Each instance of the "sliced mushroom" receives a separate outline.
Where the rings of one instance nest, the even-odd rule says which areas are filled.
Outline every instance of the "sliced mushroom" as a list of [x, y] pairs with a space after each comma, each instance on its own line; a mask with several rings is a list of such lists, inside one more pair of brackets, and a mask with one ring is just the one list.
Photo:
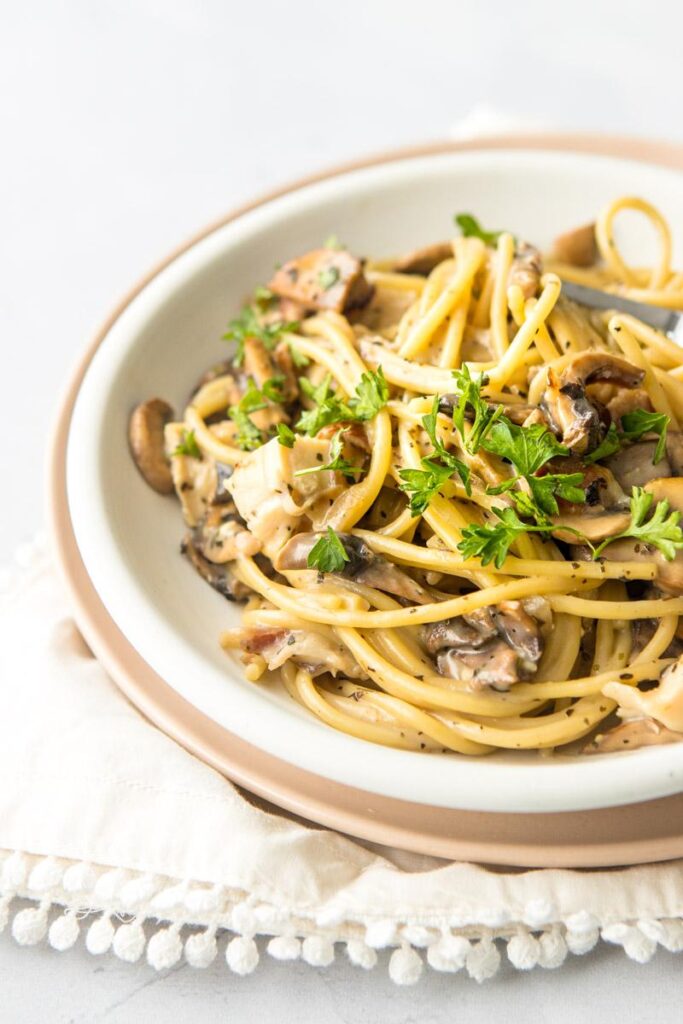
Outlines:
[[260, 550], [261, 545], [257, 538], [248, 532], [236, 512], [235, 505], [212, 506], [207, 512], [204, 518], [195, 528], [193, 532], [194, 543], [203, 556], [211, 562], [217, 564], [224, 564], [239, 557], [256, 555]]
[[440, 242], [425, 246], [412, 251], [401, 257], [394, 264], [393, 270], [401, 273], [427, 276], [440, 263], [453, 256], [453, 249], [450, 242]]
[[[631, 657], [634, 657], [642, 651], [654, 636], [659, 622], [653, 618], [634, 620], [632, 627], [632, 642]], [[679, 636], [677, 631], [672, 640], [661, 656], [665, 658], [679, 658], [683, 653], [683, 636]]]
[[542, 257], [540, 251], [535, 247], [526, 242], [522, 242], [516, 247], [508, 278], [508, 287], [516, 285], [520, 288], [525, 299], [534, 297], [539, 291], [542, 268]]
[[622, 449], [605, 460], [605, 465], [613, 474], [625, 492], [630, 493], [632, 487], [637, 486], [642, 487], [657, 479], [671, 476], [671, 467], [666, 456], [655, 465], [654, 459], [657, 442], [642, 441]]
[[588, 386], [587, 390], [588, 396], [592, 403], [605, 407], [609, 413], [611, 421], [618, 425], [625, 414], [638, 410], [652, 411], [652, 405], [648, 392], [640, 388], [627, 389], [609, 382], [597, 382]]
[[[629, 561], [653, 563], [656, 568], [655, 582], [658, 589], [673, 596], [683, 595], [683, 552], [678, 552], [675, 558], [670, 561], [658, 550], [631, 538], [620, 538], [606, 546], [601, 553], [601, 557], [610, 561]], [[579, 549], [572, 549], [573, 557], [580, 559], [586, 556], [588, 550], [583, 548], [584, 556]], [[602, 539], [596, 536], [596, 540]]]
[[227, 599], [233, 601], [245, 601], [251, 593], [250, 588], [240, 582], [227, 564], [220, 565], [206, 559], [198, 549], [194, 542], [192, 535], [188, 534], [184, 539], [181, 545], [181, 551], [188, 559], [202, 578]]
[[607, 683], [602, 689], [603, 694], [616, 701], [619, 706], [618, 713], [623, 719], [643, 718], [653, 718], [666, 728], [676, 732], [683, 732], [683, 657], [679, 659], [663, 671], [658, 687], [645, 691], [616, 681]]
[[533, 599], [528, 602], [513, 601], [503, 602], [496, 607], [484, 608], [463, 616], [426, 626], [422, 634], [425, 647], [436, 659], [437, 668], [440, 674], [466, 681], [474, 688], [489, 686], [499, 690], [506, 690], [521, 679], [528, 678], [535, 672], [544, 647], [544, 633], [551, 623], [547, 602], [542, 599]]
[[683, 732], [675, 732], [668, 729], [652, 718], [641, 718], [621, 723], [604, 733], [598, 734], [581, 752], [585, 754], [612, 753], [632, 750], [646, 746], [666, 744], [683, 740]]
[[[428, 603], [433, 600], [429, 592], [403, 571], [382, 557], [374, 553], [368, 545], [360, 538], [348, 533], [339, 533], [338, 536], [349, 558], [341, 572], [335, 574], [415, 603]], [[280, 552], [274, 563], [277, 571], [300, 570], [308, 568], [308, 556], [315, 545], [324, 534], [314, 533], [300, 533], [291, 538]]]
[[284, 263], [276, 272], [268, 286], [276, 295], [293, 300], [307, 309], [334, 310], [338, 312], [363, 306], [370, 300], [373, 289], [363, 275], [361, 261], [345, 250], [317, 249]]
[[540, 404], [553, 430], [575, 454], [583, 454], [595, 448], [603, 437], [609, 424], [609, 414], [601, 415], [601, 410], [590, 400], [585, 388], [594, 381], [607, 381], [616, 383], [625, 388], [636, 388], [641, 382], [645, 372], [605, 351], [582, 352], [569, 362], [558, 376], [550, 366], [547, 371], [547, 386], [542, 396]]
[[552, 518], [552, 535], [558, 539], [570, 544], [575, 544], [577, 540], [577, 533], [582, 534], [592, 543], [598, 543], [620, 533], [627, 528], [631, 520], [630, 512], [618, 510], [596, 510], [587, 509], [581, 512], [561, 514]]
[[195, 385], [191, 393], [193, 397], [202, 387], [218, 378], [232, 374], [234, 368], [231, 360], [224, 360], [210, 367], [204, 372]]
[[557, 236], [554, 242], [552, 255], [559, 261], [578, 267], [588, 267], [593, 265], [598, 257], [598, 250], [595, 235], [595, 223], [590, 223], [574, 229]]
[[326, 673], [354, 678], [366, 678], [365, 674], [345, 646], [327, 634], [313, 629], [301, 630], [297, 629], [275, 630], [270, 628], [250, 627], [239, 630], [239, 646], [248, 654], [261, 654], [271, 671], [281, 667], [286, 661], [291, 660], [305, 668], [314, 676]]
[[683, 514], [683, 478], [679, 477], [665, 478], [658, 477], [649, 481], [645, 486], [645, 490], [653, 496], [655, 503], [666, 500], [669, 504], [670, 508]]
[[169, 404], [157, 397], [142, 403], [136, 407], [130, 417], [128, 433], [130, 449], [136, 465], [146, 482], [158, 493], [169, 494], [173, 492], [173, 481], [169, 464], [165, 451], [164, 438], [164, 429], [168, 421], [173, 418], [173, 410]]
[[666, 454], [671, 470], [673, 476], [683, 476], [683, 432], [677, 431], [668, 431], [666, 441]]

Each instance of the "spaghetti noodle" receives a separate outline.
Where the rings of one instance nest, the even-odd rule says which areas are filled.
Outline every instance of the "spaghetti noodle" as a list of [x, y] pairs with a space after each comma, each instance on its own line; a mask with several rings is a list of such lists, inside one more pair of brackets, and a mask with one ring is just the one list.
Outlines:
[[[225, 597], [244, 602], [243, 622], [220, 637], [225, 650], [240, 652], [249, 679], [259, 683], [279, 677], [292, 698], [327, 725], [368, 741], [416, 751], [482, 755], [498, 749], [610, 751], [683, 738], [683, 532], [678, 523], [683, 504], [683, 352], [663, 335], [630, 316], [587, 310], [562, 296], [563, 278], [671, 308], [683, 310], [683, 275], [672, 271], [670, 229], [661, 214], [645, 200], [627, 197], [612, 202], [593, 224], [562, 235], [549, 257], [506, 232], [486, 232], [470, 214], [456, 217], [463, 234], [390, 261], [364, 264], [335, 241], [282, 265], [227, 330], [234, 354], [200, 380], [180, 421], [159, 398], [141, 404], [131, 417], [130, 444], [139, 469], [156, 491], [177, 493], [188, 530], [181, 549], [201, 575]], [[614, 241], [615, 220], [624, 208], [647, 216], [660, 240], [654, 268], [630, 267]]]

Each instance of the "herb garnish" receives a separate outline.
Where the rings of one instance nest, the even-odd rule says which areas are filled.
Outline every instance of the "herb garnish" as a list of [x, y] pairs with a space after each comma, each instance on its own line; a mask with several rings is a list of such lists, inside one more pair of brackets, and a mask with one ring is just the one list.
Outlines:
[[503, 231], [487, 231], [482, 227], [474, 216], [468, 213], [462, 213], [454, 216], [454, 221], [461, 230], [463, 237], [475, 237], [479, 238], [488, 246], [495, 246], [499, 238]]
[[300, 378], [299, 383], [302, 391], [314, 404], [314, 408], [306, 410], [302, 413], [296, 425], [297, 430], [314, 437], [324, 426], [339, 422], [367, 421], [373, 418], [385, 406], [389, 396], [388, 386], [381, 367], [376, 372], [372, 371], [363, 374], [354, 394], [347, 403], [331, 390], [331, 374], [327, 374], [321, 383], [315, 387], [307, 378]]
[[655, 547], [662, 552], [667, 560], [675, 559], [676, 551], [683, 549], [683, 529], [678, 525], [681, 513], [677, 511], [670, 512], [669, 502], [665, 500], [657, 502], [652, 518], [645, 520], [651, 509], [654, 499], [653, 495], [639, 487], [633, 487], [630, 501], [631, 522], [625, 530], [607, 539], [594, 549], [593, 558], [597, 558], [606, 546], [617, 539], [628, 537], [636, 538], [647, 544]]
[[242, 365], [244, 358], [244, 349], [245, 341], [249, 338], [260, 340], [268, 350], [272, 350], [282, 335], [298, 329], [299, 321], [281, 321], [270, 324], [262, 324], [259, 319], [259, 311], [253, 306], [247, 305], [242, 310], [239, 316], [229, 322], [226, 333], [222, 336], [223, 340], [235, 342], [236, 348], [233, 360], [235, 366]]
[[[452, 414], [454, 424], [460, 432], [464, 446], [470, 454], [475, 454], [489, 430], [502, 415], [504, 409], [501, 405], [494, 407], [488, 404], [481, 396], [481, 388], [487, 384], [488, 380], [484, 374], [471, 375], [469, 368], [466, 364], [461, 368], [452, 372], [459, 401]], [[466, 432], [466, 415], [468, 407], [472, 410], [474, 419], [470, 427]]]
[[251, 414], [267, 407], [267, 403], [262, 392], [257, 387], [252, 377], [247, 380], [247, 387], [245, 392], [238, 404], [229, 407], [228, 414], [238, 428], [237, 443], [242, 450], [252, 451], [261, 446], [263, 442], [263, 433], [253, 422], [250, 417]]
[[659, 436], [652, 463], [656, 464], [665, 456], [667, 431], [670, 419], [666, 414], [649, 412], [642, 409], [638, 409], [622, 415], [621, 420], [623, 431], [623, 436], [629, 440], [634, 441], [639, 440], [645, 433], [655, 433]]
[[186, 455], [201, 460], [202, 458], [202, 453], [196, 439], [194, 430], [183, 430], [178, 444], [172, 453], [173, 456]]
[[320, 271], [318, 275], [318, 282], [321, 288], [326, 291], [333, 287], [338, 282], [340, 277], [340, 273], [338, 268], [334, 266], [330, 266]]
[[331, 440], [330, 445], [330, 461], [326, 464], [309, 467], [295, 472], [294, 476], [301, 476], [316, 472], [329, 471], [337, 471], [342, 473], [347, 477], [353, 478], [357, 474], [362, 474], [366, 471], [361, 467], [352, 465], [342, 456], [343, 448], [343, 436], [347, 431], [342, 429], [338, 431]]
[[401, 479], [400, 489], [410, 495], [410, 512], [415, 516], [423, 513], [441, 486], [457, 472], [465, 488], [467, 494], [471, 494], [470, 473], [469, 467], [445, 448], [437, 433], [437, 425], [439, 405], [439, 396], [435, 395], [430, 413], [422, 417], [422, 424], [431, 441], [434, 450], [421, 459], [421, 469], [401, 469], [398, 474]]
[[315, 568], [324, 573], [337, 573], [343, 570], [345, 563], [349, 562], [350, 558], [346, 551], [342, 542], [339, 537], [332, 528], [328, 527], [326, 535], [320, 537], [307, 556], [307, 567]]
[[467, 525], [462, 531], [462, 538], [457, 547], [465, 559], [477, 557], [481, 560], [481, 565], [486, 566], [493, 560], [497, 568], [501, 568], [508, 554], [510, 547], [520, 535], [529, 532], [545, 532], [549, 524], [533, 526], [521, 521], [515, 509], [508, 507], [492, 509], [499, 520], [496, 524], [482, 526], [474, 524]]
[[296, 438], [295, 434], [289, 426], [283, 423], [278, 423], [276, 428], [278, 443], [283, 446], [292, 449], [294, 445]]

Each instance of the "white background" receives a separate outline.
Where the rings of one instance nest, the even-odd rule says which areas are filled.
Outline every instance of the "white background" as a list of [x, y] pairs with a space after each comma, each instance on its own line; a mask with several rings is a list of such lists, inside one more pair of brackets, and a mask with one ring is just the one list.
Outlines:
[[[570, 3], [438, 0], [240, 0], [78, 0], [31, 2], [0, 1], [0, 342], [3, 425], [0, 447], [0, 559], [42, 522], [44, 442], [69, 368], [101, 318], [145, 269], [196, 229], [252, 195], [329, 164], [404, 143], [444, 138], [453, 124], [481, 105], [540, 126], [682, 139], [683, 6], [663, 0], [574, 0]], [[167, 975], [87, 955], [81, 947], [63, 955], [44, 948], [21, 950], [5, 935], [0, 940], [0, 1022], [133, 1022], [271, 1019], [278, 1022], [489, 1022], [497, 1020], [644, 1022], [681, 1019], [680, 959], [660, 952], [650, 965], [639, 968], [614, 949], [568, 964], [560, 972], [523, 975], [508, 969], [483, 988], [461, 976], [426, 975], [416, 989], [396, 989], [380, 968], [368, 976], [339, 961], [327, 971], [263, 961], [255, 975], [239, 980], [220, 962], [204, 973], [180, 965]]]

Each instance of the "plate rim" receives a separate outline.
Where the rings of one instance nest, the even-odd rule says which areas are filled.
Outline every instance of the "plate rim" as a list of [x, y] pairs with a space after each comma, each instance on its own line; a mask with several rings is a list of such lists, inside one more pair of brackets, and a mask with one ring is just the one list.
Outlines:
[[[281, 777], [282, 770], [302, 776], [310, 788], [315, 780], [330, 789], [337, 788], [366, 804], [369, 798], [380, 803], [426, 808], [425, 804], [415, 804], [373, 794], [305, 772], [245, 743], [199, 712], [174, 691], [143, 662], [143, 666], [157, 681], [135, 679], [104, 641], [102, 631], [107, 631], [107, 624], [81, 599], [90, 580], [81, 561], [80, 569], [75, 563], [80, 557], [73, 532], [69, 539], [68, 507], [63, 467], [68, 429], [74, 402], [85, 373], [95, 352], [121, 314], [142, 289], [182, 253], [229, 222], [274, 199], [312, 184], [361, 168], [428, 155], [491, 149], [544, 149], [614, 156], [667, 166], [680, 170], [683, 166], [683, 146], [619, 137], [599, 139], [584, 135], [543, 135], [492, 136], [485, 139], [435, 143], [402, 149], [350, 162], [301, 179], [238, 207], [201, 230], [159, 262], [123, 298], [97, 332], [77, 365], [61, 407], [49, 461], [50, 477], [48, 492], [51, 497], [49, 519], [60, 566], [77, 606], [79, 624], [117, 683], [151, 720], [209, 763], [271, 800], [314, 819], [357, 834], [368, 835], [368, 822], [354, 821], [349, 809], [334, 808], [330, 815], [310, 797], [287, 790], [287, 786], [275, 787], [236, 764], [233, 752], [236, 744], [249, 749], [251, 761], [255, 756], [272, 761]], [[416, 848], [449, 856], [469, 856], [501, 862], [523, 864], [535, 863], [533, 851], [523, 844], [524, 851], [479, 849], [473, 854], [466, 840], [460, 839], [454, 848], [453, 841], [447, 842], [448, 854], [435, 836], [430, 836], [429, 851], [425, 850], [419, 836], [401, 832], [399, 840], [386, 819], [369, 837], [376, 841]], [[233, 749], [232, 759], [206, 749], [199, 734], [189, 737], [183, 723], [162, 707], [156, 705], [157, 697], [168, 706], [170, 694], [182, 705], [182, 714], [186, 720], [191, 712], [200, 733], [211, 725], [222, 734], [222, 746], [227, 742]], [[648, 851], [640, 844], [636, 860], [661, 859], [662, 844], [660, 839], [657, 851]], [[497, 812], [453, 811], [456, 816], [492, 815], [499, 820], [520, 816]], [[592, 814], [596, 812], [554, 812], [551, 817]], [[571, 863], [581, 862], [581, 851], [574, 851]], [[548, 812], [536, 812], [534, 818], [546, 817]], [[625, 863], [623, 851], [616, 862]], [[431, 808], [442, 814], [446, 808]], [[109, 628], [117, 629], [110, 618]], [[156, 698], [148, 691], [157, 689]], [[591, 859], [597, 855], [594, 848]]]

